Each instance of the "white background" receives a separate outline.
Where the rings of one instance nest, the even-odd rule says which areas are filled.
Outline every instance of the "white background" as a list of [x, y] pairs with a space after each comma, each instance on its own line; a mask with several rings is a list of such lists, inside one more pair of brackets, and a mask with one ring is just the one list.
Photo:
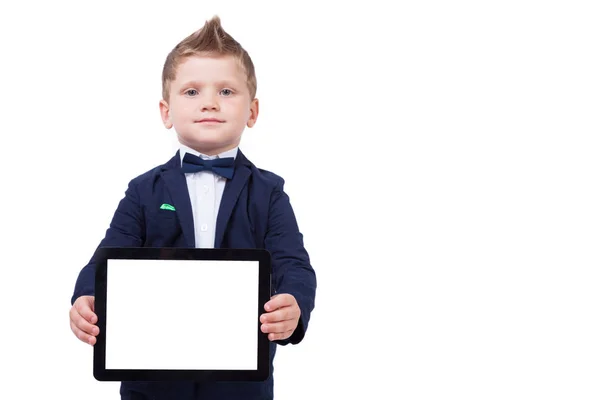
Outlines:
[[279, 349], [276, 361], [276, 399], [596, 399], [600, 397], [600, 289], [600, 191], [599, 187], [600, 15], [596, 1], [513, 1], [323, 2], [132, 2], [1, 2], [0, 25], [2, 224], [0, 398], [118, 399], [118, 383], [99, 383], [92, 377], [92, 349], [72, 336], [68, 321], [69, 301], [77, 275], [101, 239], [129, 180], [174, 155], [174, 132], [164, 130], [159, 117], [160, 79], [164, 59], [173, 46], [215, 14], [220, 14], [225, 28], [248, 49], [256, 65], [261, 108], [257, 126], [246, 131], [241, 148], [254, 163], [283, 176], [319, 280], [316, 305], [304, 343]]

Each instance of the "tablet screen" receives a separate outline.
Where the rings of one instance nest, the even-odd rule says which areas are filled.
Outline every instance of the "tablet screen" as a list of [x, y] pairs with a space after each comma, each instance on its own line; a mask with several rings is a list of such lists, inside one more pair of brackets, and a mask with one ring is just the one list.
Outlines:
[[258, 277], [259, 261], [204, 260], [169, 260], [107, 259], [106, 330], [106, 369], [213, 370], [257, 370], [257, 339]]

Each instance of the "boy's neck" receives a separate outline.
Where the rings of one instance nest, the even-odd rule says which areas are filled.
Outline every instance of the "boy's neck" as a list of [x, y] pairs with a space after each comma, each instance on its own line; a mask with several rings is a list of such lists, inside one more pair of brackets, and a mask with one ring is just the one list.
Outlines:
[[205, 149], [195, 146], [194, 147], [190, 146], [189, 145], [184, 143], [180, 143], [180, 146], [185, 146], [185, 147], [193, 150], [201, 154], [206, 156], [213, 157], [229, 151], [237, 148], [238, 144], [231, 145], [226, 147], [214, 149]]
[[195, 146], [190, 146], [189, 144], [183, 143], [180, 142], [180, 145], [183, 145], [204, 155], [209, 156], [215, 156], [234, 149], [238, 147], [240, 143], [236, 143], [229, 146], [218, 148], [206, 149], [208, 148], [202, 148]]

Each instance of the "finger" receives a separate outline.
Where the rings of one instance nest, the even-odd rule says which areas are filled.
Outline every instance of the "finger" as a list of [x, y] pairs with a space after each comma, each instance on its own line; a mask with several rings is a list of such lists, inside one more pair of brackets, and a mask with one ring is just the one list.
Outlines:
[[71, 319], [74, 323], [77, 328], [89, 335], [93, 335], [94, 336], [98, 335], [99, 331], [98, 327], [90, 323], [78, 313], [75, 313], [75, 317]]
[[269, 340], [272, 341], [279, 340], [283, 340], [287, 339], [292, 335], [293, 331], [294, 330], [290, 330], [283, 333], [270, 333], [268, 336]]
[[84, 318], [89, 322], [93, 324], [97, 323], [97, 318], [96, 314], [92, 311], [92, 305], [88, 303], [78, 303], [75, 307], [80, 315]]
[[287, 322], [282, 322], [266, 324], [262, 324], [261, 327], [261, 331], [264, 333], [275, 333], [277, 334], [286, 332], [286, 331], [295, 329], [295, 325], [298, 325], [291, 321], [285, 321]]
[[93, 336], [88, 334], [81, 330], [71, 321], [70, 325], [72, 331], [78, 339], [85, 343], [92, 345], [96, 344], [96, 338]]
[[289, 294], [280, 294], [272, 297], [265, 305], [265, 311], [273, 311], [283, 307], [291, 306], [296, 302], [293, 296]]
[[260, 320], [263, 323], [270, 323], [290, 320], [294, 320], [298, 317], [298, 313], [294, 307], [285, 307], [272, 312], [266, 313], [261, 315]]

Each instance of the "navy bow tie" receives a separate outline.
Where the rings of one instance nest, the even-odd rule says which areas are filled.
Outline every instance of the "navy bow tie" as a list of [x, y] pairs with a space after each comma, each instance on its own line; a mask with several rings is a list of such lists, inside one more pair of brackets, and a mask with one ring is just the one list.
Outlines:
[[221, 158], [210, 160], [205, 160], [199, 157], [189, 153], [186, 153], [183, 159], [182, 168], [182, 173], [193, 173], [201, 171], [209, 171], [229, 179], [233, 178], [234, 168], [234, 163], [235, 159], [233, 157]]

